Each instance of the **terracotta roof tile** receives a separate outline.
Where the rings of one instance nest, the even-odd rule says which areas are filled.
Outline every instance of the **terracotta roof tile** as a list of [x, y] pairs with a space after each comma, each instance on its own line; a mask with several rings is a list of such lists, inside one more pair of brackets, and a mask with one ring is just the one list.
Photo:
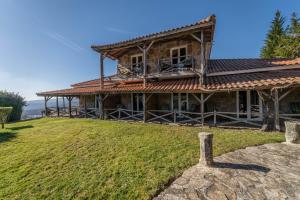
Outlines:
[[207, 68], [207, 73], [212, 73], [223, 72], [240, 70], [261, 69], [259, 68], [273, 67], [287, 65], [295, 65], [300, 64], [300, 58], [295, 59], [245, 59], [213, 59], [209, 60]]
[[185, 29], [187, 29], [200, 25], [204, 25], [210, 23], [210, 22], [215, 23], [216, 18], [215, 15], [210, 15], [212, 16], [209, 16], [204, 19], [200, 20], [197, 22], [196, 23], [183, 26], [180, 27], [167, 30], [146, 35], [137, 37], [132, 39], [126, 40], [119, 42], [110, 44], [100, 45], [92, 45], [92, 48], [96, 50], [111, 48], [117, 47], [130, 44], [131, 43], [142, 42], [151, 39], [159, 37], [162, 37], [168, 34], [169, 35], [175, 33], [176, 33], [179, 31], [185, 31]]

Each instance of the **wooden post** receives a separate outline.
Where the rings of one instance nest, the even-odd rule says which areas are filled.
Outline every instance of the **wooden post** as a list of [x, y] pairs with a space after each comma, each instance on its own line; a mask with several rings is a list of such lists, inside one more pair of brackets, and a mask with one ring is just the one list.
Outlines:
[[214, 125], [215, 127], [217, 122], [216, 110], [214, 108], [213, 114], [214, 120], [213, 118], [214, 122], [213, 121]]
[[189, 93], [186, 93], [186, 111], [189, 111]]
[[56, 107], [57, 113], [57, 117], [59, 117], [59, 109], [58, 96], [56, 98]]
[[250, 120], [251, 118], [251, 95], [250, 90], [247, 90], [246, 94], [247, 96], [247, 120]]
[[85, 114], [85, 118], [87, 118], [87, 107], [86, 100], [86, 96], [84, 96], [84, 106]]
[[202, 127], [204, 124], [204, 95], [205, 94], [201, 93], [201, 121]]
[[136, 93], [136, 97], [137, 105], [137, 111], [139, 111], [139, 95], [140, 94]]
[[45, 116], [48, 116], [47, 108], [47, 104], [48, 98], [47, 96], [44, 96], [44, 102], [45, 112]]
[[201, 61], [201, 70], [200, 68], [201, 72], [201, 77], [202, 75], [201, 80], [202, 80], [201, 84], [203, 84], [203, 80], [204, 68], [204, 61], [205, 63], [204, 58], [204, 34], [202, 30], [201, 32], [201, 59], [200, 57]]
[[99, 94], [98, 98], [99, 110], [99, 117], [100, 119], [104, 119], [104, 107], [103, 98], [102, 94]]
[[236, 91], [236, 118], [239, 119], [240, 117], [239, 111], [240, 111], [239, 96], [239, 91]]
[[174, 111], [174, 93], [171, 93], [171, 97], [170, 102], [171, 100], [170, 106], [171, 104], [171, 109], [169, 110]]
[[181, 93], [178, 93], [178, 111], [180, 115], [181, 113]]
[[144, 107], [143, 112], [143, 122], [145, 123], [147, 120], [147, 108], [146, 95], [147, 94], [143, 93], [143, 109]]
[[134, 108], [133, 103], [134, 100], [133, 93], [131, 93], [131, 113], [133, 116], [134, 111], [133, 113]]
[[100, 88], [102, 89], [104, 85], [104, 58], [105, 58], [102, 52], [100, 55]]
[[143, 84], [144, 89], [146, 86], [146, 81], [147, 69], [146, 54], [147, 56], [146, 52], [146, 48], [143, 48], [143, 73], [144, 77]]
[[262, 119], [263, 119], [263, 104], [262, 99], [259, 95], [259, 118]]
[[68, 102], [69, 116], [71, 119], [72, 115], [72, 105], [71, 104], [73, 97], [69, 96], [67, 98]]
[[279, 100], [278, 93], [278, 89], [274, 89], [274, 105], [275, 117], [274, 116], [275, 123], [275, 128], [278, 132], [280, 130], [280, 126], [279, 115]]

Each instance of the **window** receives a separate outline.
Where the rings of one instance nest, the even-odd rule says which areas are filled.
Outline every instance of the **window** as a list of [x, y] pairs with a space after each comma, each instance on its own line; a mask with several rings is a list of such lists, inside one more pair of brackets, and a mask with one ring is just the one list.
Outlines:
[[138, 55], [131, 56], [131, 62], [132, 70], [134, 70], [134, 71], [138, 69], [136, 68], [141, 68], [143, 62], [143, 58], [142, 54], [138, 54]]
[[185, 45], [184, 47], [180, 47], [174, 48], [171, 49], [171, 61], [173, 65], [176, 65], [181, 63], [186, 60], [187, 54], [187, 49]]
[[133, 74], [139, 75], [143, 73], [143, 58], [142, 54], [139, 54], [131, 56], [131, 66]]

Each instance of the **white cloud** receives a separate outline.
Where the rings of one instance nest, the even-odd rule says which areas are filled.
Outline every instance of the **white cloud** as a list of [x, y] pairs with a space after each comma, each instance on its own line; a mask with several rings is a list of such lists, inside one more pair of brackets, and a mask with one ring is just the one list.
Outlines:
[[46, 90], [53, 90], [58, 88], [59, 86], [56, 85], [45, 81], [44, 80], [32, 79], [24, 77], [16, 77], [12, 74], [8, 72], [4, 71], [0, 69], [0, 90], [6, 90], [6, 91], [19, 93], [21, 96], [25, 97], [25, 100], [32, 100], [39, 99], [41, 98], [36, 96], [36, 93], [39, 92]]
[[46, 35], [55, 40], [61, 44], [75, 51], [79, 52], [84, 50], [81, 46], [69, 39], [58, 33], [53, 31], [48, 31], [50, 32], [46, 32]]

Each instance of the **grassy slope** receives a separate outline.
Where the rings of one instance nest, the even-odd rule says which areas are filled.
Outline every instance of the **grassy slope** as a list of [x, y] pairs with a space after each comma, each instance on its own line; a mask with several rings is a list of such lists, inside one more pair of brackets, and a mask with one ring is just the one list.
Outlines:
[[[199, 128], [134, 123], [91, 120], [87, 119], [41, 119], [7, 125], [5, 130], [0, 130], [0, 199], [6, 198], [11, 199], [15, 198], [26, 199], [68, 199], [72, 198], [83, 199], [91, 198], [96, 199], [147, 199], [156, 192], [159, 186], [167, 182], [169, 178], [178, 175], [185, 169], [197, 163], [199, 146], [197, 135]], [[216, 156], [226, 152], [252, 145], [283, 141], [283, 134], [263, 134], [257, 131], [241, 130], [227, 130], [214, 128], [208, 130], [214, 133], [214, 152]]]

